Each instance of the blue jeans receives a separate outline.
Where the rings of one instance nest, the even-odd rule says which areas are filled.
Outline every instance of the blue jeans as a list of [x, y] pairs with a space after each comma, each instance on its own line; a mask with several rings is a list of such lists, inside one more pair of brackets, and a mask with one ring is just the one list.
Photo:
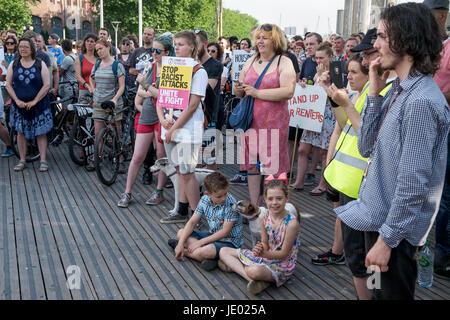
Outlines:
[[[435, 267], [440, 267], [445, 269], [448, 260], [450, 256], [450, 217], [449, 213], [450, 209], [450, 175], [449, 171], [450, 165], [450, 157], [447, 155], [447, 163], [446, 174], [443, 192], [440, 205], [440, 208], [436, 218], [435, 241], [436, 239], [435, 252]], [[449, 145], [448, 149], [450, 150], [450, 136], [449, 139]]]
[[[233, 244], [234, 243], [223, 241], [217, 241], [215, 242], [209, 243], [214, 245], [216, 250], [216, 255], [214, 259], [215, 260], [219, 260], [219, 253], [221, 248], [225, 247], [236, 248]], [[209, 236], [213, 234], [210, 232], [203, 232], [196, 230], [195, 229], [191, 235], [191, 237], [192, 237], [198, 240], [200, 240]]]

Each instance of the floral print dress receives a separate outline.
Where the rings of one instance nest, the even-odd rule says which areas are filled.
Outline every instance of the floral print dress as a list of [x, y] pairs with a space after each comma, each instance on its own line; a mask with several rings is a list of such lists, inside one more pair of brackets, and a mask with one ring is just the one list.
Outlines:
[[[297, 255], [300, 242], [300, 233], [298, 233], [288, 256], [284, 261], [265, 259], [267, 258], [256, 257], [251, 250], [245, 249], [238, 249], [238, 257], [243, 264], [249, 266], [262, 265], [268, 268], [271, 272], [277, 286], [278, 287], [287, 281], [289, 277], [293, 274], [297, 259]], [[268, 238], [269, 251], [280, 251], [285, 239], [287, 227], [290, 221], [297, 218], [292, 213], [288, 213], [278, 225], [273, 224], [268, 210], [264, 210], [260, 216], [263, 219], [265, 228]]]

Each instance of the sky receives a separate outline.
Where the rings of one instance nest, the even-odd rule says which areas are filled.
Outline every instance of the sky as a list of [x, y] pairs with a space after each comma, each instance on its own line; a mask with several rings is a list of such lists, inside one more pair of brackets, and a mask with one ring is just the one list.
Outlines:
[[[331, 28], [332, 33], [336, 32], [337, 10], [344, 9], [345, 0], [223, 0], [223, 7], [226, 8], [240, 11], [242, 13], [246, 13], [257, 19], [260, 24], [265, 23], [270, 23], [279, 25], [283, 30], [285, 27], [296, 26], [296, 34], [304, 34], [305, 27], [310, 31], [316, 31], [322, 34], [328, 34]], [[398, 0], [398, 3], [407, 2], [407, 0]], [[413, 2], [423, 2], [420, 0], [409, 0]]]

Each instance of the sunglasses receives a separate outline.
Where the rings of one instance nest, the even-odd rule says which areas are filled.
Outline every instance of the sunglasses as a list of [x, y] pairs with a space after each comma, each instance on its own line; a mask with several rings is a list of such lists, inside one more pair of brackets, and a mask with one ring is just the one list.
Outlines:
[[201, 31], [201, 29], [195, 29], [194, 32], [196, 34], [200, 33]]
[[272, 31], [273, 28], [272, 25], [268, 24], [265, 24], [261, 26], [264, 31]]
[[5, 45], [15, 45], [15, 42], [5, 42]]
[[152, 53], [157, 52], [155, 53], [159, 55], [160, 54], [161, 54], [162, 51], [160, 49], [150, 48], [150, 52]]
[[360, 52], [359, 55], [361, 58], [367, 58], [371, 55], [379, 51], [377, 49], [373, 49], [375, 50], [366, 53]]
[[214, 50], [209, 50], [208, 48], [208, 53], [215, 53], [218, 51]]

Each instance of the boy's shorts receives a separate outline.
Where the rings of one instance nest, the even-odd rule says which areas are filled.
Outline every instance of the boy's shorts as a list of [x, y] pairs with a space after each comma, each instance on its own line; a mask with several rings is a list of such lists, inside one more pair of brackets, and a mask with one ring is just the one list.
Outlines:
[[179, 167], [180, 174], [187, 174], [194, 173], [196, 167], [198, 163], [199, 155], [201, 144], [180, 143], [174, 142], [164, 143], [166, 153], [169, 163], [176, 167]]
[[[214, 259], [217, 260], [219, 259], [219, 255], [220, 249], [224, 247], [228, 247], [237, 249], [237, 248], [234, 244], [230, 242], [221, 241], [217, 241], [207, 244], [212, 244], [215, 246], [216, 250], [216, 255]], [[200, 240], [207, 237], [212, 235], [212, 233], [208, 232], [203, 232], [196, 230], [194, 230], [191, 235], [191, 237], [195, 238], [198, 240]]]

